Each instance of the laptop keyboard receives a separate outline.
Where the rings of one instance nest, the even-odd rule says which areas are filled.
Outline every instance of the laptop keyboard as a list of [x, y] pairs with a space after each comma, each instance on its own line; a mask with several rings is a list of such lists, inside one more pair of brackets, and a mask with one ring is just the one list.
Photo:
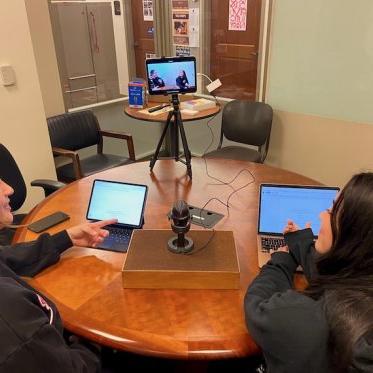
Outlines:
[[262, 251], [267, 252], [268, 252], [271, 250], [277, 250], [278, 248], [286, 245], [285, 241], [283, 238], [271, 237], [261, 237], [262, 249]]
[[127, 252], [128, 246], [132, 235], [133, 229], [128, 228], [105, 227], [109, 232], [109, 236], [105, 238], [103, 242], [98, 246], [98, 248], [115, 251], [122, 252]]
[[133, 230], [132, 229], [120, 228], [110, 227], [105, 228], [109, 231], [109, 237], [113, 240], [118, 243], [124, 243], [128, 242], [131, 236]]

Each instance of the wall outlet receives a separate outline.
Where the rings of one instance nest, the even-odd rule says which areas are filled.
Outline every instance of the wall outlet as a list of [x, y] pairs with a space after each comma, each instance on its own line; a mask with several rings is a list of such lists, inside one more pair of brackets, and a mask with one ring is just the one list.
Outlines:
[[15, 74], [13, 69], [12, 66], [8, 65], [1, 65], [0, 68], [0, 84], [4, 86], [10, 86], [15, 85], [16, 81], [15, 78]]
[[206, 88], [210, 93], [221, 86], [222, 84], [220, 80], [218, 79], [215, 80], [211, 83], [206, 86]]

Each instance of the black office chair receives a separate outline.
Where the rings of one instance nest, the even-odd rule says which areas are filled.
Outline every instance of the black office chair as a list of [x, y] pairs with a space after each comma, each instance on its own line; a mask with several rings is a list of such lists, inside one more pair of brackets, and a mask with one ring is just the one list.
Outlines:
[[[205, 155], [209, 158], [220, 158], [249, 161], [259, 163], [263, 163], [266, 157], [268, 149], [272, 124], [273, 112], [272, 108], [267, 104], [259, 102], [244, 101], [240, 100], [234, 100], [225, 105], [222, 116], [222, 123], [220, 141], [217, 149]], [[255, 146], [258, 149], [253, 149], [240, 146], [230, 146], [222, 147], [223, 138], [239, 143]]]
[[[17, 211], [23, 204], [26, 198], [27, 190], [25, 182], [17, 164], [12, 155], [4, 145], [0, 143], [0, 178], [14, 189], [14, 193], [10, 197], [10, 205], [13, 211]], [[47, 196], [64, 186], [65, 184], [57, 181], [40, 179], [31, 182], [32, 187], [33, 186], [43, 187], [45, 196]], [[4, 228], [0, 230], [0, 245], [6, 245], [10, 244], [14, 236], [15, 230], [10, 228]], [[15, 214], [13, 224], [20, 224], [26, 214]]]
[[[56, 156], [63, 156], [71, 159], [71, 163], [56, 167], [57, 176], [59, 180], [69, 182], [73, 181], [100, 171], [135, 162], [135, 154], [132, 136], [129, 134], [101, 130], [97, 119], [91, 110], [89, 110], [79, 112], [62, 114], [47, 119], [48, 127], [53, 153]], [[129, 157], [107, 154], [103, 154], [103, 136], [127, 140]], [[79, 157], [78, 150], [92, 146], [97, 144], [97, 154], [81, 159]]]

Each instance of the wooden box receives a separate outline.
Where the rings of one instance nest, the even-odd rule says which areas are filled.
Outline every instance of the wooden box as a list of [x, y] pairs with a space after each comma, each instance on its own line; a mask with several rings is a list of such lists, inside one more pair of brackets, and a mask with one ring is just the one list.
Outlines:
[[240, 285], [240, 273], [235, 244], [232, 231], [219, 231], [193, 230], [188, 232], [187, 236], [193, 239], [194, 245], [193, 251], [188, 254], [176, 254], [169, 251], [167, 247], [168, 240], [176, 234], [170, 230], [134, 230], [122, 272], [123, 284], [124, 288], [186, 289], [238, 289]]

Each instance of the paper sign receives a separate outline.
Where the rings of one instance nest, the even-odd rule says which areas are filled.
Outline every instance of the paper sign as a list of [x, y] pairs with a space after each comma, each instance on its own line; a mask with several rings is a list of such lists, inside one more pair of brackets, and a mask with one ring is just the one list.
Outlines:
[[228, 30], [237, 31], [246, 31], [247, 8], [247, 0], [229, 0], [229, 21]]
[[174, 48], [176, 49], [176, 56], [189, 56], [191, 55], [191, 51], [189, 47], [186, 46], [182, 46], [178, 45]]
[[153, 0], [143, 0], [143, 11], [144, 21], [153, 21]]
[[172, 8], [175, 9], [188, 9], [188, 0], [172, 0]]
[[174, 12], [173, 15], [173, 34], [177, 36], [178, 35], [188, 36], [189, 24], [189, 12]]
[[189, 44], [189, 37], [187, 36], [174, 36], [173, 38], [175, 46], [176, 45], [184, 45], [188, 46]]

